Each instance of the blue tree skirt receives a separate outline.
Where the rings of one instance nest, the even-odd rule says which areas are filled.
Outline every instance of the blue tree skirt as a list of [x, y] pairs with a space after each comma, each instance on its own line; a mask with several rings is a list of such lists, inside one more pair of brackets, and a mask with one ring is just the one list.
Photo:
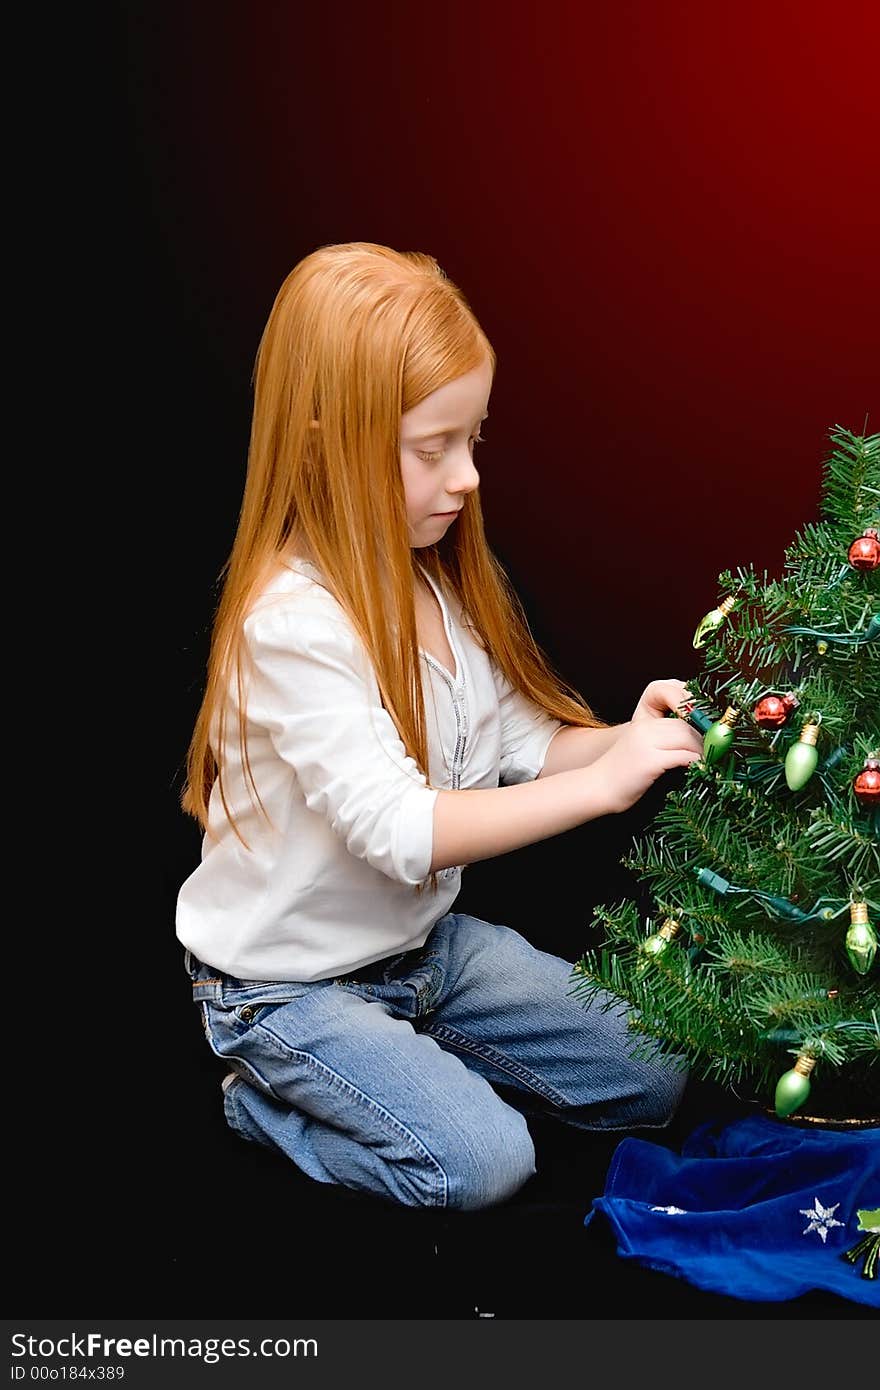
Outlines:
[[615, 1230], [618, 1254], [708, 1290], [751, 1301], [784, 1301], [814, 1290], [829, 1291], [856, 1302], [880, 1307], [880, 1269], [876, 1262], [877, 1235], [859, 1224], [880, 1207], [880, 1127], [850, 1132], [804, 1129], [766, 1117], [750, 1116], [719, 1129], [714, 1121], [698, 1127], [684, 1143], [681, 1155], [642, 1139], [624, 1138], [613, 1154], [603, 1195], [593, 1200], [585, 1225], [601, 1211]]

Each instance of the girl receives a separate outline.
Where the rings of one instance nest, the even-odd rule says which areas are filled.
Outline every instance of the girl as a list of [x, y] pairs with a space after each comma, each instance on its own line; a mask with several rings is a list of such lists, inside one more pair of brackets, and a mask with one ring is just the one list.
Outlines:
[[666, 1126], [681, 1097], [686, 1079], [679, 1058], [635, 1062], [622, 1003], [588, 1010], [570, 994], [571, 963], [535, 948], [514, 930], [452, 911], [464, 867], [630, 807], [664, 771], [699, 759], [702, 738], [685, 720], [663, 718], [686, 694], [678, 679], [652, 682], [627, 725], [609, 726], [552, 673], [483, 531], [475, 455], [495, 373], [496, 356], [463, 295], [431, 257], [365, 242], [324, 246], [300, 261], [279, 289], [257, 353], [252, 429], [243, 504], [213, 629], [206, 688], [190, 746], [182, 805], [204, 828], [201, 862], [180, 889], [176, 925], [208, 1043], [233, 1069], [223, 1081], [225, 1119], [239, 1135], [283, 1152], [309, 1176], [410, 1205], [474, 1209], [505, 1200], [536, 1171], [526, 1113], [548, 1113], [587, 1131]]

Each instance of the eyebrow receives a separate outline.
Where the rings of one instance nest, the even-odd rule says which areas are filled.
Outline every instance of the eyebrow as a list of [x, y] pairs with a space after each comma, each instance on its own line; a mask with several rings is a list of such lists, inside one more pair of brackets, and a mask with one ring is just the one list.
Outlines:
[[[443, 437], [447, 437], [457, 432], [454, 426], [449, 428], [441, 428], [431, 432], [412, 437], [410, 442], [422, 442], [426, 440]], [[480, 417], [480, 423], [488, 418], [488, 412]]]

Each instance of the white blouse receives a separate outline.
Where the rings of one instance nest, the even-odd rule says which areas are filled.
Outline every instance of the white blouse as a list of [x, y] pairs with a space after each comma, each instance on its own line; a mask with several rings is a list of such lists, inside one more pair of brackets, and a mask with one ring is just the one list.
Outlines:
[[421, 650], [431, 786], [408, 754], [382, 701], [372, 665], [347, 615], [311, 564], [293, 557], [264, 590], [244, 621], [244, 632], [253, 667], [246, 692], [248, 756], [256, 785], [272, 824], [254, 807], [244, 779], [238, 736], [238, 706], [234, 675], [227, 693], [225, 791], [248, 850], [226, 820], [216, 782], [209, 802], [209, 828], [218, 837], [203, 836], [201, 861], [179, 890], [176, 918], [176, 937], [202, 961], [223, 972], [247, 980], [308, 981], [345, 974], [380, 958], [422, 946], [438, 919], [449, 912], [460, 890], [462, 866], [439, 870], [439, 892], [414, 890], [428, 877], [433, 851], [433, 811], [440, 789], [489, 788], [532, 780], [541, 772], [551, 738], [562, 725], [513, 688], [468, 630], [457, 602], [424, 573], [438, 599], [457, 671], [450, 672], [430, 654]]

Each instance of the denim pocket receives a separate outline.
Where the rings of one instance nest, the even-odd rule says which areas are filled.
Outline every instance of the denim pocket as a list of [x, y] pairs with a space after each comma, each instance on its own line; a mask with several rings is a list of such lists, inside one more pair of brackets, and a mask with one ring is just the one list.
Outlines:
[[305, 994], [311, 986], [308, 982], [245, 981], [226, 978], [221, 989], [220, 1007], [242, 1024], [250, 1026], [269, 1012]]
[[249, 1025], [254, 1023], [264, 1014], [279, 1006], [280, 1000], [256, 1000], [251, 1002], [234, 1006], [233, 1013], [238, 1020]]
[[381, 1003], [396, 1016], [405, 1019], [421, 1018], [432, 1011], [442, 989], [444, 972], [436, 957], [413, 959], [414, 952], [369, 966], [370, 978], [352, 975], [336, 977], [333, 984], [367, 1001]]

